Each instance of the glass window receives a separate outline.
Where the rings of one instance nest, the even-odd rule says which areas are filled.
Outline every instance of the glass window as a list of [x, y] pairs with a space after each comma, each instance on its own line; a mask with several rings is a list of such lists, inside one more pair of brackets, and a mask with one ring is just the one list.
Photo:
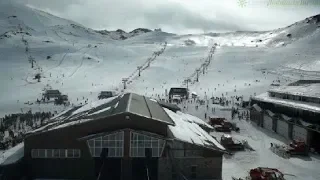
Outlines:
[[151, 137], [147, 136], [145, 136], [145, 141], [151, 141]]
[[103, 148], [107, 148], [108, 146], [108, 141], [102, 141], [102, 146]]
[[145, 147], [147, 148], [151, 148], [151, 141], [145, 141]]
[[60, 157], [59, 154], [59, 149], [54, 149], [53, 152], [53, 157], [55, 158], [59, 158]]
[[38, 152], [38, 157], [41, 158], [45, 158], [46, 157], [46, 153], [45, 149], [39, 149]]
[[110, 136], [109, 134], [109, 140], [115, 140], [115, 134], [111, 134]]
[[109, 141], [109, 147], [115, 147], [115, 141]]
[[102, 149], [100, 148], [95, 148], [94, 151], [94, 157], [100, 157], [100, 156]]
[[120, 140], [122, 140], [124, 135], [124, 132], [120, 132], [119, 134], [120, 136]]
[[67, 149], [67, 157], [69, 158], [73, 158], [74, 153], [73, 155], [73, 149]]
[[152, 148], [158, 148], [158, 141], [152, 141]]
[[31, 157], [34, 158], [38, 158], [38, 149], [32, 149], [31, 153]]
[[64, 149], [60, 149], [60, 158], [65, 158], [66, 156], [66, 150]]
[[102, 140], [106, 140], [107, 141], [108, 140], [108, 136], [107, 135], [103, 137]]
[[76, 158], [80, 158], [80, 150], [79, 149], [75, 149], [74, 152], [74, 157]]
[[116, 147], [121, 147], [121, 141], [116, 141]]
[[53, 158], [53, 150], [51, 149], [46, 149], [46, 157], [49, 158]]
[[95, 148], [99, 147], [100, 149], [101, 145], [101, 140], [96, 140], [94, 141], [95, 143]]

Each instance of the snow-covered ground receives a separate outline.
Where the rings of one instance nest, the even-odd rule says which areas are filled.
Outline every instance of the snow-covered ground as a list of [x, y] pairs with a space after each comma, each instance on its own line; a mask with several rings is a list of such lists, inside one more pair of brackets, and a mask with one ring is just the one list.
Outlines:
[[[126, 90], [152, 97], [159, 95], [161, 98], [170, 87], [179, 86], [186, 86], [182, 81], [194, 74], [196, 69], [204, 63], [214, 42], [218, 44], [212, 60], [205, 73], [201, 71], [198, 82], [194, 82], [194, 77], [189, 85], [190, 91], [196, 92], [201, 98], [222, 95], [229, 97], [236, 95], [243, 96], [247, 99], [253, 95], [262, 93], [271, 88], [270, 84], [278, 80], [284, 84], [300, 79], [319, 79], [320, 31], [319, 17], [308, 18], [291, 26], [267, 32], [240, 32], [216, 34], [215, 33], [192, 35], [179, 35], [163, 32], [140, 32], [125, 40], [114, 40], [120, 35], [113, 33], [102, 34], [73, 22], [56, 17], [41, 11], [29, 8], [10, 0], [1, 0], [0, 5], [0, 78], [1, 84], [0, 89], [0, 117], [13, 113], [25, 112], [29, 110], [36, 111], [54, 111], [61, 112], [65, 107], [43, 104], [39, 105], [34, 102], [41, 97], [44, 88], [48, 85], [68, 95], [72, 105], [77, 105], [86, 101], [90, 103], [97, 98], [99, 92], [103, 90], [111, 90], [122, 91], [122, 78], [131, 78]], [[284, 160], [271, 154], [267, 148], [269, 143], [278, 140], [271, 134], [262, 132], [247, 122], [242, 121], [238, 123], [241, 129], [239, 136], [245, 138], [258, 150], [254, 152], [248, 152], [238, 153], [231, 158], [224, 160], [224, 178], [228, 180], [231, 175], [243, 175], [251, 168], [258, 165], [278, 167], [288, 173], [294, 174], [300, 179], [320, 179], [319, 173], [316, 169], [319, 165], [319, 160], [306, 161], [299, 159]], [[153, 60], [148, 68], [144, 69], [139, 78], [136, 67], [143, 65], [158, 51], [164, 47], [164, 42], [168, 43], [164, 52]], [[226, 117], [230, 116], [230, 111], [223, 110], [219, 111], [217, 106], [217, 112]], [[38, 72], [42, 75], [41, 82], [33, 79]], [[193, 111], [189, 108], [192, 113], [203, 119], [203, 113]], [[29, 62], [30, 55], [35, 60], [34, 69]], [[29, 101], [35, 103], [31, 105], [24, 104]]]

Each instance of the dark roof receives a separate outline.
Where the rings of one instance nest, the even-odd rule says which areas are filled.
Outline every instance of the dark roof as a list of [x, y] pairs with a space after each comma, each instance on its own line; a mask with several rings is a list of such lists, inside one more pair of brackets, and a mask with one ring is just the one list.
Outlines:
[[169, 103], [162, 101], [158, 101], [159, 105], [168, 109], [174, 112], [179, 111], [182, 109], [177, 106], [177, 105]]
[[[52, 120], [57, 120], [62, 123], [57, 123], [49, 127], [52, 128], [57, 127], [57, 126], [69, 123], [74, 121], [88, 119], [94, 120], [96, 119], [100, 119], [118, 114], [125, 113], [130, 113], [147, 118], [147, 119], [152, 120], [158, 121], [170, 125], [174, 125], [174, 121], [170, 118], [161, 106], [155, 101], [153, 101], [146, 97], [137, 94], [131, 93], [128, 93], [105, 99], [99, 100], [93, 103], [75, 107], [57, 116]], [[47, 130], [42, 128], [38, 131]], [[34, 132], [38, 132], [37, 130]]]
[[170, 93], [187, 93], [188, 92], [187, 88], [171, 88], [169, 92]]
[[60, 94], [60, 91], [58, 90], [46, 90], [46, 94]]

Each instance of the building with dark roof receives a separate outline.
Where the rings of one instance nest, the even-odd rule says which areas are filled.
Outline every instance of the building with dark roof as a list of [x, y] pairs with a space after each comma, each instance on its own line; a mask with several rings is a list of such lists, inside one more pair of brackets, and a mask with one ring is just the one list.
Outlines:
[[82, 106], [71, 108], [58, 115], [47, 125], [30, 133], [25, 139], [24, 148], [24, 157], [28, 179], [74, 179], [91, 180], [95, 179], [132, 180], [148, 179], [153, 180], [167, 180], [180, 178], [197, 179], [221, 179], [222, 169], [222, 156], [225, 150], [216, 140], [200, 127], [203, 126], [211, 127], [200, 119], [176, 110], [175, 112], [154, 100], [132, 93], [127, 93], [112, 98], [104, 99]]
[[320, 80], [300, 80], [289, 84], [271, 89], [267, 92], [252, 98], [250, 103], [260, 108], [260, 110], [253, 107], [251, 112], [254, 116], [260, 114], [260, 121], [256, 118], [252, 121], [262, 122], [257, 125], [276, 132], [287, 139], [297, 139], [305, 141], [310, 146], [320, 152], [320, 143], [317, 141], [320, 137], [320, 120], [319, 122], [320, 114]]
[[171, 88], [169, 92], [169, 100], [171, 101], [173, 98], [173, 96], [177, 95], [181, 97], [182, 98], [188, 99], [189, 97], [189, 92], [187, 88]]
[[59, 98], [61, 96], [61, 92], [58, 90], [46, 90], [46, 91], [43, 95], [44, 98], [48, 99], [55, 98]]

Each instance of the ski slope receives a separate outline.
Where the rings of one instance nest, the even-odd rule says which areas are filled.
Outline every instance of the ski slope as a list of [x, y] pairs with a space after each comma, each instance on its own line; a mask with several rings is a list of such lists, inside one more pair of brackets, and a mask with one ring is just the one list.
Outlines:
[[[187, 86], [183, 82], [186, 78], [191, 76], [205, 62], [211, 48], [217, 42], [217, 46], [209, 66], [199, 74], [199, 82], [195, 82], [195, 75], [188, 84], [190, 91], [195, 92], [202, 98], [223, 95], [229, 98], [236, 95], [247, 99], [251, 96], [265, 92], [274, 81], [279, 80], [281, 85], [300, 79], [319, 79], [320, 61], [320, 24], [318, 16], [305, 19], [290, 26], [267, 32], [240, 32], [179, 35], [159, 31], [143, 32], [128, 35], [126, 40], [117, 40], [121, 36], [116, 32], [100, 33], [77, 23], [54, 16], [44, 12], [27, 7], [14, 1], [2, 0], [0, 6], [0, 80], [3, 84], [0, 88], [0, 117], [13, 113], [25, 112], [29, 110], [42, 112], [43, 111], [62, 112], [67, 107], [57, 106], [50, 104], [35, 104], [36, 99], [40, 99], [44, 88], [51, 87], [69, 96], [71, 104], [75, 105], [96, 100], [99, 92], [103, 90], [114, 90], [119, 92], [123, 90], [122, 78], [129, 78], [126, 91], [133, 92], [147, 96], [164, 98], [165, 90], [174, 87]], [[272, 154], [267, 148], [270, 142], [279, 141], [278, 137], [260, 130], [246, 122], [238, 122], [242, 132], [236, 136], [247, 139], [258, 151], [251, 153], [246, 152], [238, 153], [232, 157], [224, 159], [223, 168], [224, 179], [228, 179], [232, 176], [242, 176], [251, 168], [258, 166], [270, 166], [279, 168], [287, 173], [294, 174], [296, 179], [320, 179], [319, 173], [316, 169], [320, 163], [318, 159], [306, 160], [296, 159], [284, 160]], [[194, 111], [192, 105], [188, 105], [188, 112], [203, 119], [204, 110]], [[218, 111], [219, 115], [230, 117], [230, 111]], [[33, 77], [38, 73], [42, 74], [41, 82], [37, 82]], [[164, 46], [167, 41], [166, 49], [158, 57], [153, 54], [160, 51]], [[145, 67], [139, 78], [137, 67]], [[35, 61], [33, 69], [29, 60], [30, 55]], [[151, 59], [149, 68], [144, 65]]]

